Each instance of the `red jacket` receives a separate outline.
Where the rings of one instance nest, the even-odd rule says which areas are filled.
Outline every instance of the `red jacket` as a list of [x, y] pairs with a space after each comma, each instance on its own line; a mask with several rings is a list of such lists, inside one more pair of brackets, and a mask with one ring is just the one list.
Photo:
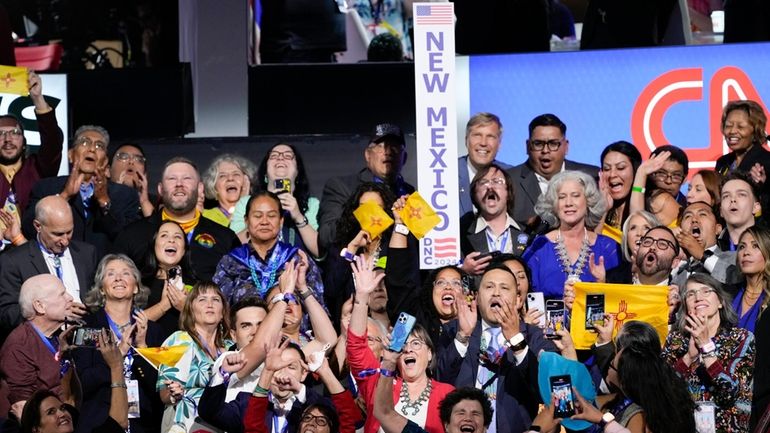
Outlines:
[[[379, 369], [379, 362], [367, 345], [367, 335], [357, 336], [348, 329], [347, 340], [347, 357], [349, 366], [359, 388], [359, 394], [363, 396], [366, 403], [368, 415], [374, 413], [374, 395], [377, 382], [379, 378], [379, 373], [362, 378], [357, 377], [360, 372], [367, 369]], [[428, 402], [428, 409], [426, 421], [424, 428], [428, 433], [444, 433], [444, 428], [440, 418], [439, 405], [448, 393], [454, 390], [454, 386], [431, 379], [432, 389], [431, 396]], [[365, 433], [375, 433], [380, 429], [380, 424], [373, 415], [369, 415], [366, 420], [365, 427]], [[400, 377], [394, 381], [393, 392], [394, 404], [398, 402], [403, 381]]]
[[[350, 392], [346, 391], [331, 396], [333, 404], [337, 410], [340, 422], [339, 433], [354, 433], [357, 425], [361, 422], [361, 413], [358, 407], [355, 403]], [[244, 433], [269, 433], [272, 426], [269, 429], [265, 420], [269, 402], [266, 396], [252, 396], [250, 398], [244, 418]], [[299, 426], [292, 426], [296, 429]]]

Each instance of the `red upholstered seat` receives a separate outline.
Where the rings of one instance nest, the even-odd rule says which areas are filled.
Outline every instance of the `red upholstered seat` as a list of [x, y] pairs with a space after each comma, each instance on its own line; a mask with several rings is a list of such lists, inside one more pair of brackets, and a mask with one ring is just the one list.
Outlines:
[[17, 66], [21, 66], [29, 68], [36, 71], [47, 71], [58, 70], [61, 62], [63, 47], [59, 44], [49, 44], [49, 45], [26, 47], [15, 47], [15, 54]]

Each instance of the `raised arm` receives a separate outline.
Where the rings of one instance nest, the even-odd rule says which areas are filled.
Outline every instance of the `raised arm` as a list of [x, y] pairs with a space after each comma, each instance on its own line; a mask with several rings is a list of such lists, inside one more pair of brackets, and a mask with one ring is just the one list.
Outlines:
[[397, 361], [399, 353], [385, 349], [383, 352], [383, 358], [381, 362], [381, 372], [375, 389], [374, 402], [374, 415], [381, 425], [381, 427], [385, 433], [398, 433], [402, 432], [407, 424], [408, 420], [395, 411], [393, 399], [393, 379], [392, 374], [382, 374], [383, 371], [394, 373], [397, 367]]
[[299, 252], [300, 260], [297, 266], [297, 272], [296, 291], [303, 300], [305, 310], [309, 316], [315, 339], [324, 344], [333, 344], [337, 338], [337, 334], [327, 312], [317, 299], [313, 292], [309, 287], [307, 281], [307, 276], [309, 268], [309, 260], [306, 254], [300, 250]]
[[353, 307], [349, 329], [350, 332], [358, 336], [362, 336], [366, 334], [367, 326], [369, 297], [374, 290], [385, 275], [381, 273], [378, 274], [374, 272], [374, 261], [373, 257], [366, 259], [362, 256], [356, 256], [355, 261], [352, 265], [355, 287], [355, 294]]
[[645, 194], [644, 189], [649, 175], [661, 169], [666, 160], [670, 157], [671, 153], [668, 151], [664, 151], [651, 157], [640, 165], [637, 170], [635, 176], [631, 193], [631, 198], [629, 204], [629, 214], [639, 210], [645, 210]]

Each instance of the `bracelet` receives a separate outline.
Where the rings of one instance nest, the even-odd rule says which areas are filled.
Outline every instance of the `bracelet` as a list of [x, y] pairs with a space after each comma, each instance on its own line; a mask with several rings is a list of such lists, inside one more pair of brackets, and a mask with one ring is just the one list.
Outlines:
[[11, 242], [14, 246], [17, 246], [22, 243], [25, 239], [24, 235], [20, 233], [12, 239]]
[[633, 193], [634, 192], [638, 192], [643, 194], [646, 192], [646, 188], [644, 187], [634, 186], [633, 185], [631, 189]]
[[308, 225], [308, 221], [307, 217], [303, 215], [303, 220], [300, 222], [296, 222], [295, 220], [295, 224], [296, 228], [300, 229]]
[[110, 388], [122, 388], [127, 389], [127, 386], [125, 382], [113, 382], [112, 384], [111, 382]]
[[396, 372], [395, 370], [391, 370], [383, 369], [381, 367], [380, 371], [379, 371], [381, 376], [392, 378], [396, 376]]
[[285, 301], [285, 298], [283, 294], [279, 293], [279, 294], [274, 295], [270, 302], [271, 305], [283, 301]]
[[340, 257], [342, 257], [346, 260], [352, 263], [355, 259], [355, 255], [348, 250], [347, 248], [343, 248], [343, 249], [340, 253]]
[[283, 295], [283, 298], [284, 300], [287, 304], [293, 302], [293, 303], [298, 305], [299, 303], [297, 297], [290, 293], [287, 293]]
[[700, 349], [701, 354], [705, 354], [713, 352], [717, 351], [716, 350], [716, 346], [713, 340], [709, 340], [709, 342], [703, 345]]
[[303, 302], [308, 298], [313, 295], [313, 291], [309, 289], [306, 290], [302, 292], [297, 292], [300, 298]]
[[254, 395], [262, 396], [263, 395], [267, 395], [269, 392], [269, 390], [264, 388], [257, 384], [255, 387], [253, 394]]

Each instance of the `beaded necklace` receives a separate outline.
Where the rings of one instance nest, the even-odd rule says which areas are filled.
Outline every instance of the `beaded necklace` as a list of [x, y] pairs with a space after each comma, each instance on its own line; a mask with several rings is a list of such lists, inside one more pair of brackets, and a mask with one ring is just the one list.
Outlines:
[[409, 397], [408, 386], [406, 381], [402, 381], [402, 387], [400, 395], [400, 400], [403, 404], [401, 411], [404, 416], [408, 416], [407, 410], [412, 408], [412, 412], [411, 416], [415, 416], [420, 410], [420, 406], [429, 400], [432, 389], [432, 381], [429, 379], [426, 387], [414, 402], [411, 401]]
[[584, 266], [588, 258], [590, 250], [590, 246], [586, 229], [584, 227], [584, 237], [579, 254], [578, 258], [574, 266], [572, 267], [564, 240], [560, 229], [557, 239], [556, 252], [561, 263], [562, 270], [567, 275], [567, 279], [573, 279], [578, 280], [583, 271]]

